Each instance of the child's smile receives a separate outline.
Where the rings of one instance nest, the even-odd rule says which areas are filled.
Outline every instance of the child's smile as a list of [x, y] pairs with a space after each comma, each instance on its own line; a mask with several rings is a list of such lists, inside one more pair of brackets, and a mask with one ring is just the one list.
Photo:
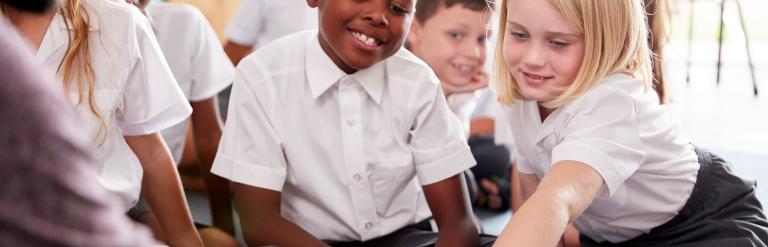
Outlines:
[[319, 41], [324, 51], [341, 70], [349, 74], [368, 68], [394, 54], [401, 48], [405, 38], [407, 28], [410, 24], [412, 16], [413, 2], [409, 0], [381, 0], [359, 1], [317, 0], [311, 0], [307, 3], [312, 7], [318, 7], [320, 20]]
[[366, 51], [374, 52], [381, 47], [384, 42], [381, 37], [381, 35], [375, 34], [375, 32], [356, 31], [352, 29], [348, 29], [352, 35], [357, 41], [358, 47]]

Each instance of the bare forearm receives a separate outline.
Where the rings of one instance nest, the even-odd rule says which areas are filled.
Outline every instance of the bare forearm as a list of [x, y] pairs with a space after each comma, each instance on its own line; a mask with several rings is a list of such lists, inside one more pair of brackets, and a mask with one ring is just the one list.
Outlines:
[[214, 175], [210, 173], [211, 168], [217, 151], [219, 142], [222, 134], [221, 127], [222, 126], [218, 111], [218, 104], [215, 96], [210, 98], [196, 102], [190, 102], [194, 110], [192, 116], [192, 120], [195, 143], [201, 171], [207, 189], [210, 207], [214, 225], [219, 228], [231, 234], [234, 234], [234, 228], [230, 197], [229, 182], [223, 178]]
[[[562, 161], [553, 165], [553, 167], [543, 179], [531, 196], [525, 202], [506, 227], [496, 242], [501, 246], [512, 244], [523, 246], [555, 246], [560, 240], [567, 225], [581, 215], [594, 199], [604, 183], [603, 179], [594, 169], [583, 163], [572, 161]], [[530, 179], [524, 179], [521, 182], [530, 184]], [[520, 176], [527, 178], [531, 175]]]
[[200, 159], [201, 170], [208, 194], [210, 207], [214, 225], [219, 228], [231, 234], [234, 234], [234, 228], [231, 199], [228, 180], [214, 175], [210, 172], [218, 144], [218, 138], [205, 141], [212, 145], [204, 145], [202, 141], [197, 141], [198, 156]]
[[194, 226], [182, 189], [181, 183], [171, 156], [159, 132], [140, 136], [126, 136], [125, 140], [138, 158], [143, 168], [142, 192], [156, 216], [165, 235], [171, 245], [176, 246], [202, 246], [202, 242]]
[[202, 244], [199, 236], [194, 226], [191, 215], [187, 206], [178, 175], [175, 170], [171, 160], [164, 161], [159, 161], [155, 164], [148, 164], [144, 167], [143, 192], [150, 206], [153, 210], [171, 246], [201, 246]]
[[452, 223], [438, 226], [439, 231], [436, 247], [451, 246], [477, 246], [479, 243], [479, 235], [476, 227], [470, 218], [466, 218], [466, 219]]
[[444, 246], [478, 246], [478, 230], [473, 221], [474, 213], [473, 215], [469, 201], [466, 183], [463, 176], [460, 174], [439, 182], [429, 185], [423, 187], [427, 201], [429, 205], [439, 229], [439, 233], [436, 245], [441, 247]]
[[532, 195], [519, 210], [515, 214], [496, 242], [496, 246], [556, 246], [560, 240], [561, 235], [565, 230], [569, 217], [566, 207], [553, 203], [550, 196], [542, 193]]
[[258, 219], [249, 227], [247, 227], [245, 238], [249, 246], [255, 246], [270, 245], [292, 247], [305, 247], [303, 246], [311, 247], [315, 246], [322, 247], [327, 245], [304, 230], [291, 222], [279, 216], [269, 217], [270, 218]]

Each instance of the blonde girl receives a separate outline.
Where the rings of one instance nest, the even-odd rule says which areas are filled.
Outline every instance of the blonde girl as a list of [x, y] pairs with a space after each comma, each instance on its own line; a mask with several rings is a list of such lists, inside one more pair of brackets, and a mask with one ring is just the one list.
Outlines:
[[191, 111], [189, 105], [177, 86], [153, 36], [151, 27], [139, 11], [132, 6], [120, 1], [90, 0], [67, 0], [58, 2], [56, 11], [41, 15], [16, 10], [10, 7], [0, 5], [3, 15], [7, 16], [32, 46], [37, 62], [54, 71], [62, 84], [62, 88], [82, 116], [81, 130], [92, 138], [92, 145], [99, 167], [95, 171], [102, 185], [119, 197], [126, 211], [136, 203], [140, 191], [145, 196], [160, 221], [166, 242], [173, 246], [201, 246], [201, 242], [192, 222], [172, 159], [158, 132], [187, 118]]
[[494, 79], [500, 100], [505, 106], [517, 148], [517, 167], [524, 201], [498, 239], [497, 246], [556, 246], [568, 224], [572, 223], [581, 232], [581, 246], [764, 246], [768, 237], [768, 224], [754, 193], [754, 183], [740, 179], [731, 173], [730, 166], [717, 156], [695, 148], [679, 132], [678, 125], [664, 107], [659, 104], [659, 96], [655, 94], [643, 0], [503, 0], [500, 4], [500, 33], [495, 58]]

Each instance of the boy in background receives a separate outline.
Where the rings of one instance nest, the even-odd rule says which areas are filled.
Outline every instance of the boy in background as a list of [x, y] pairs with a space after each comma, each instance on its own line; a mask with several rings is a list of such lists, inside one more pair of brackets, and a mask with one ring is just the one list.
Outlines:
[[[509, 182], [511, 169], [510, 152], [506, 146], [496, 144], [495, 134], [506, 127], [502, 118], [496, 118], [501, 109], [495, 98], [495, 93], [486, 88], [488, 84], [488, 78], [485, 68], [487, 39], [490, 35], [489, 24], [493, 4], [482, 0], [435, 0], [418, 2], [416, 6], [415, 20], [411, 26], [406, 47], [431, 67], [439, 78], [450, 108], [455, 115], [461, 119], [469, 138], [469, 145], [478, 164], [468, 173], [473, 203], [476, 207], [499, 210], [508, 210], [510, 203], [510, 187]], [[478, 110], [484, 112], [478, 115]]]

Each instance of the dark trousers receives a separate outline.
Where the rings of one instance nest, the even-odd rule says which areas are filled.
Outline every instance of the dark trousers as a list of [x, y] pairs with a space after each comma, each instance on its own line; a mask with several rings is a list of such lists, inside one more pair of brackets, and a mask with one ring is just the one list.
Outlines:
[[[363, 242], [356, 241], [354, 242], [342, 242], [328, 243], [334, 247], [416, 247], [430, 247], [435, 245], [438, 233], [433, 231], [428, 219], [419, 223], [408, 226], [392, 233], [378, 238]], [[480, 241], [477, 246], [491, 246], [497, 237], [481, 233], [480, 237]]]
[[755, 182], [741, 179], [732, 172], [731, 166], [718, 156], [703, 150], [696, 150], [701, 165], [692, 194], [683, 208], [676, 217], [666, 223], [654, 228], [648, 233], [621, 243], [613, 244], [605, 242], [598, 243], [582, 234], [581, 239], [581, 245], [585, 247], [642, 246], [698, 247], [765, 246], [768, 241], [768, 223], [763, 212], [762, 207], [755, 194]]

